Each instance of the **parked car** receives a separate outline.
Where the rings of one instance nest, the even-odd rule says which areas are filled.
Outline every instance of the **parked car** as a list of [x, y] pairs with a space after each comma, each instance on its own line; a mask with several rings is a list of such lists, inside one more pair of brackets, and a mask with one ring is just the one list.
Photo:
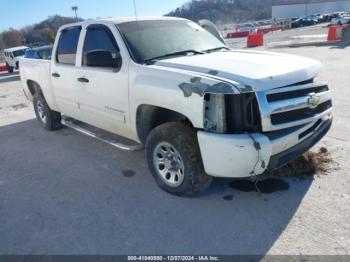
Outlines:
[[48, 130], [55, 130], [60, 127], [62, 114], [103, 130], [125, 137], [145, 146], [146, 156], [151, 173], [160, 187], [170, 193], [183, 196], [193, 196], [207, 189], [214, 177], [239, 178], [252, 178], [283, 166], [304, 153], [319, 141], [330, 129], [332, 121], [332, 102], [328, 85], [315, 80], [322, 66], [315, 60], [291, 55], [247, 50], [231, 50], [217, 38], [195, 23], [185, 19], [165, 17], [153, 18], [137, 18], [92, 20], [66, 25], [60, 28], [54, 46], [51, 60], [21, 58], [20, 74], [25, 94], [31, 100], [39, 123]]
[[350, 16], [341, 16], [343, 17], [333, 18], [331, 21], [330, 25], [342, 25], [349, 24], [350, 22]]
[[53, 46], [51, 45], [47, 45], [49, 46], [44, 46], [40, 47], [27, 49], [25, 53], [25, 58], [35, 59], [39, 59], [50, 60], [51, 58], [52, 50]]
[[317, 21], [311, 18], [301, 18], [299, 19], [298, 19], [292, 22], [292, 28], [296, 28], [315, 25], [317, 24]]
[[246, 24], [241, 24], [236, 26], [236, 31], [239, 32], [247, 32], [252, 33], [256, 31], [257, 26], [252, 23], [244, 23]]
[[27, 46], [21, 46], [17, 47], [4, 49], [4, 54], [6, 65], [7, 71], [10, 73], [12, 73], [16, 67], [17, 70], [19, 67], [19, 59], [24, 56], [25, 52], [28, 48]]

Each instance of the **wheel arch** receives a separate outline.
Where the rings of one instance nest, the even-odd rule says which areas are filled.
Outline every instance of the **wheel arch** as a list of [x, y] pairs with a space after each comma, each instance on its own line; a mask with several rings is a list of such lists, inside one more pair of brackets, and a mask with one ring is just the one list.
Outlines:
[[34, 97], [35, 93], [38, 93], [44, 96], [41, 88], [39, 84], [35, 81], [31, 80], [27, 80], [27, 84], [28, 90], [29, 90], [31, 95]]
[[189, 126], [194, 127], [190, 119], [184, 115], [178, 112], [162, 107], [147, 104], [143, 104], [138, 106], [136, 113], [136, 129], [138, 137], [141, 143], [145, 144], [147, 138], [153, 129], [163, 124], [171, 122], [177, 122], [185, 124]]
[[46, 101], [51, 110], [57, 111], [58, 112], [60, 111], [56, 103], [56, 101], [51, 90], [44, 87], [34, 80], [29, 79], [25, 82], [26, 84], [25, 92], [27, 96], [28, 95], [29, 100], [33, 101], [34, 95], [37, 94], [41, 95]]

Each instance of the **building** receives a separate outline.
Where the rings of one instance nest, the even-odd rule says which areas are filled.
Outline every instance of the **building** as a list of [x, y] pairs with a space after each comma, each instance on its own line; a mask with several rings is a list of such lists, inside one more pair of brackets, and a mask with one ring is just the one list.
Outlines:
[[280, 1], [272, 6], [272, 18], [278, 19], [279, 18], [290, 18], [297, 17], [306, 16], [314, 14], [324, 14], [329, 13], [346, 11], [350, 11], [350, 0], [296, 0], [291, 3], [285, 3], [285, 1]]

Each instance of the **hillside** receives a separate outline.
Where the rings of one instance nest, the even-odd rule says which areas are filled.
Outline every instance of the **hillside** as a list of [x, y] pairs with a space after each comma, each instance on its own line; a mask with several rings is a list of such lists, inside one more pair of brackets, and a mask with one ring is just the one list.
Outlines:
[[35, 45], [39, 45], [51, 43], [53, 42], [56, 34], [59, 27], [65, 24], [76, 22], [75, 18], [59, 16], [60, 15], [54, 15], [56, 16], [51, 16], [44, 20], [36, 24], [27, 26], [19, 30], [16, 30], [11, 28], [8, 30], [0, 33], [0, 51], [4, 48], [22, 45], [23, 44], [32, 46]]
[[[195, 21], [202, 19], [208, 19], [215, 22], [227, 23], [238, 22], [243, 22], [253, 20], [259, 20], [271, 18], [272, 4], [277, 3], [295, 3], [297, 0], [192, 0], [182, 6], [167, 14], [167, 16], [174, 16], [186, 18]], [[323, 0], [309, 0], [309, 2], [320, 2]]]
[[56, 16], [51, 16], [37, 24], [25, 27], [24, 28], [20, 30], [24, 38], [27, 43], [49, 42], [53, 42], [55, 36], [60, 26], [67, 24], [76, 22], [76, 19], [71, 17], [62, 17], [64, 16], [54, 15]]

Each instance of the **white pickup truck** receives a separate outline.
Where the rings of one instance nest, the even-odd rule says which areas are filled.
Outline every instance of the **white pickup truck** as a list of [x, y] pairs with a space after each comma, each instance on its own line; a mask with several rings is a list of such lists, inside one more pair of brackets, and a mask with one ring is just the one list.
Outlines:
[[236, 178], [255, 177], [280, 167], [303, 154], [318, 142], [330, 129], [332, 121], [332, 102], [328, 85], [315, 80], [321, 68], [320, 63], [310, 59], [289, 55], [247, 50], [231, 50], [218, 39], [195, 23], [184, 19], [159, 17], [155, 18], [125, 18], [90, 21], [67, 25], [59, 30], [53, 50], [51, 61], [22, 58], [20, 72], [25, 94], [33, 102], [36, 115], [41, 124], [48, 130], [55, 130], [61, 126], [61, 116], [66, 116], [144, 145], [150, 170], [159, 186], [168, 192], [183, 196], [193, 196], [207, 189], [214, 177]]

